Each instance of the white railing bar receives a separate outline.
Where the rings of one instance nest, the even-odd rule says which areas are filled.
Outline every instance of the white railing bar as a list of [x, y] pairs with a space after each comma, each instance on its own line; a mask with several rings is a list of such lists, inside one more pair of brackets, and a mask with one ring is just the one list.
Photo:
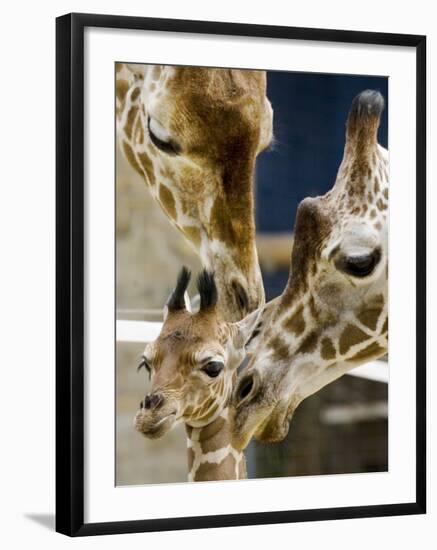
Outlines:
[[141, 309], [135, 308], [117, 308], [116, 312], [118, 316], [119, 315], [126, 314], [148, 315], [158, 315], [162, 316], [162, 309], [156, 308]]

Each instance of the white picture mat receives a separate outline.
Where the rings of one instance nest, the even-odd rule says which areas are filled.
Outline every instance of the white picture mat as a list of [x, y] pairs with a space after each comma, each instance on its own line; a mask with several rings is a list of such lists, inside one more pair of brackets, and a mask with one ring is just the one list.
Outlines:
[[[121, 521], [151, 518], [224, 514], [407, 502], [415, 501], [415, 135], [415, 50], [409, 48], [317, 43], [311, 42], [101, 29], [92, 28], [85, 32], [85, 323], [85, 522]], [[138, 487], [115, 487], [115, 476], [114, 295], [115, 285], [114, 254], [114, 61], [256, 68], [265, 69], [389, 76], [389, 139], [391, 184], [390, 191], [390, 367], [389, 400], [389, 473], [335, 475], [189, 484], [161, 484]]]

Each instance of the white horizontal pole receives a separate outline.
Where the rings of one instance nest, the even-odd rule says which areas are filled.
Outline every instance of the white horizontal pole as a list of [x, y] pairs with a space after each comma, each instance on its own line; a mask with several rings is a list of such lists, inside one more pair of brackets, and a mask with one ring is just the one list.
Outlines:
[[[158, 336], [162, 326], [162, 322], [135, 321], [131, 320], [117, 320], [116, 325], [116, 338], [118, 342], [145, 343], [155, 340]], [[348, 372], [347, 374], [353, 376], [384, 383], [388, 383], [388, 362], [376, 360], [366, 363]]]
[[122, 342], [129, 342], [145, 343], [155, 340], [158, 336], [162, 327], [162, 322], [132, 321], [134, 320], [117, 320], [116, 325], [116, 340]]
[[379, 382], [388, 383], [389, 376], [389, 372], [388, 363], [384, 361], [377, 360], [371, 361], [359, 366], [352, 370], [346, 373], [349, 375]]

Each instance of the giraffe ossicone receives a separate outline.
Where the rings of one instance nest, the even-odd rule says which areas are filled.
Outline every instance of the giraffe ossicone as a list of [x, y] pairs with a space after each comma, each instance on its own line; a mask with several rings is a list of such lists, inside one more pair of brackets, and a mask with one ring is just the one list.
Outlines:
[[239, 444], [245, 446], [253, 435], [264, 441], [279, 441], [287, 435], [291, 417], [301, 401], [356, 366], [386, 354], [388, 347], [387, 229], [388, 221], [388, 152], [377, 143], [377, 133], [384, 102], [380, 92], [368, 90], [358, 95], [353, 101], [347, 122], [345, 150], [334, 187], [324, 196], [305, 199], [299, 206], [296, 219], [289, 279], [282, 295], [266, 306], [250, 346], [252, 357], [237, 383], [234, 394], [236, 413], [234, 427]]
[[165, 306], [163, 326], [157, 339], [146, 345], [140, 365], [149, 372], [151, 379], [151, 389], [140, 404], [134, 420], [135, 429], [147, 437], [153, 439], [162, 437], [180, 421], [186, 425], [188, 448], [188, 481], [200, 481], [226, 479], [240, 479], [246, 477], [243, 448], [237, 446], [234, 440], [233, 419], [234, 412], [230, 404], [237, 368], [245, 358], [245, 346], [258, 320], [259, 311], [253, 313], [240, 322], [232, 323], [224, 320], [218, 307], [218, 292], [213, 274], [205, 270], [200, 274], [197, 285], [200, 297], [200, 310], [192, 314], [186, 292], [191, 274], [184, 267], [179, 274], [176, 286]]
[[272, 108], [266, 96], [266, 75], [264, 71], [146, 65], [116, 64], [116, 107], [117, 131], [121, 150], [133, 168], [144, 178], [151, 193], [173, 225], [181, 232], [199, 254], [204, 268], [214, 271], [219, 292], [219, 307], [228, 321], [237, 321], [264, 303], [264, 294], [255, 241], [253, 186], [256, 156], [272, 141]]

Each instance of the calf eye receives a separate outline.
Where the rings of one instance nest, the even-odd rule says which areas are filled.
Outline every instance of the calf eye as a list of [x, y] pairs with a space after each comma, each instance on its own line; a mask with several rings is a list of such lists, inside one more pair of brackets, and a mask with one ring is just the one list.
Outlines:
[[149, 116], [147, 124], [149, 134], [152, 142], [156, 147], [167, 154], [172, 155], [178, 155], [180, 152], [180, 146], [171, 140], [167, 141], [162, 139], [155, 134], [151, 128], [151, 120]]
[[218, 376], [220, 374], [224, 367], [223, 363], [215, 361], [210, 361], [212, 362], [207, 363], [202, 369], [209, 377], [214, 378]]
[[337, 268], [346, 273], [355, 277], [363, 278], [371, 274], [379, 262], [381, 257], [380, 249], [375, 249], [372, 253], [358, 256], [349, 256], [343, 257], [337, 260], [336, 265]]

